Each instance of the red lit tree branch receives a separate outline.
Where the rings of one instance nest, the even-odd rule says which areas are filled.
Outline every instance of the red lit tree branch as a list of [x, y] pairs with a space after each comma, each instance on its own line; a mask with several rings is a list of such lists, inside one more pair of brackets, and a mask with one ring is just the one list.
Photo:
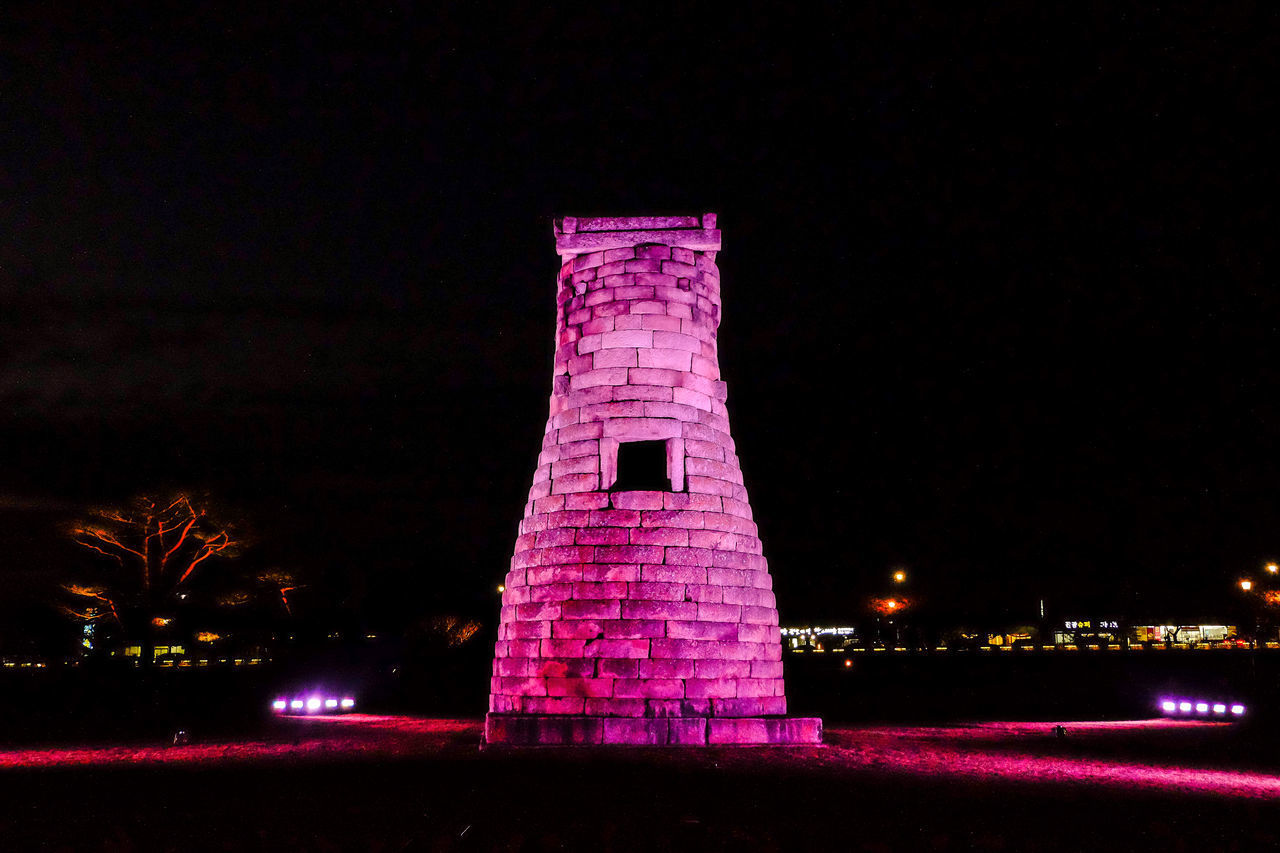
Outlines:
[[214, 523], [204, 506], [185, 494], [160, 499], [154, 496], [138, 497], [127, 506], [92, 510], [87, 518], [69, 526], [68, 535], [94, 557], [92, 578], [63, 584], [63, 590], [76, 604], [62, 607], [65, 614], [84, 621], [112, 621], [149, 650], [150, 627], [158, 610], [173, 606], [183, 589], [207, 571], [213, 558], [225, 559], [238, 556], [241, 541], [228, 526]]

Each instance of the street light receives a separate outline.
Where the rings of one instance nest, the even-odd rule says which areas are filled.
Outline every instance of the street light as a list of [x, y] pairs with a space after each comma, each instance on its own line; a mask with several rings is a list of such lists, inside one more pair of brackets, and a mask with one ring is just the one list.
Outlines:
[[1253, 583], [1251, 580], [1241, 580], [1239, 585], [1242, 590], [1247, 592], [1252, 589]]
[[1274, 575], [1275, 574], [1280, 573], [1280, 565], [1275, 562], [1268, 562], [1265, 567], [1267, 572]]
[[906, 580], [906, 575], [905, 571], [899, 570], [893, 573], [893, 579], [895, 583], [902, 583]]

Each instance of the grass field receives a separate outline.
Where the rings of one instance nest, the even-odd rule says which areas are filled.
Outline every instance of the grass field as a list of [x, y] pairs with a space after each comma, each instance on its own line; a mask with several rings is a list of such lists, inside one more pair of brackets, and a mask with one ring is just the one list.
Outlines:
[[0, 748], [0, 846], [6, 851], [200, 851], [635, 850], [1072, 851], [1079, 850], [1244, 851], [1280, 848], [1280, 781], [1275, 741], [1257, 727], [1170, 721], [1067, 722], [1065, 737], [1054, 737], [1051, 722], [1003, 722], [910, 726], [840, 726], [829, 729], [826, 746], [810, 748], [480, 750], [480, 721], [362, 715], [274, 721], [235, 737], [192, 734], [192, 743], [175, 747], [160, 739]]

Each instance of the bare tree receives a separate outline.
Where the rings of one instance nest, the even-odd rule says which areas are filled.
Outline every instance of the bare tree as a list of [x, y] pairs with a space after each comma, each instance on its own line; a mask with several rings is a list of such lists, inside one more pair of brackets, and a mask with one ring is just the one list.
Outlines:
[[74, 541], [97, 556], [90, 577], [62, 584], [74, 604], [62, 605], [65, 614], [86, 622], [115, 623], [125, 637], [140, 644], [144, 666], [152, 661], [155, 629], [167, 624], [163, 612], [175, 607], [193, 581], [209, 571], [213, 561], [237, 557], [242, 543], [230, 527], [211, 520], [203, 503], [184, 493], [163, 499], [152, 496], [137, 497], [124, 508], [102, 508], [91, 511], [88, 518], [71, 524], [67, 532]]

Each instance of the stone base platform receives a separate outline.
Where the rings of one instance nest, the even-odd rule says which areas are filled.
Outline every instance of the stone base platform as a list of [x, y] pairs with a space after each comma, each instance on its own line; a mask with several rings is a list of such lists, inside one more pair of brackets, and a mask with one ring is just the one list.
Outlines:
[[822, 722], [820, 718], [778, 717], [710, 718], [696, 717], [645, 718], [551, 715], [500, 714], [489, 713], [485, 723], [485, 744], [491, 746], [615, 745], [642, 746], [718, 746], [817, 745], [822, 743]]

